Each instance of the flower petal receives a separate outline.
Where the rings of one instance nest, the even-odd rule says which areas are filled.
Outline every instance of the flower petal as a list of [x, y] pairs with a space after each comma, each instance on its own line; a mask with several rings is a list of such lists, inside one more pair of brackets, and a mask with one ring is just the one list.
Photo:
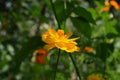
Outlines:
[[79, 38], [74, 38], [68, 40], [74, 41], [80, 38], [78, 37]]
[[48, 44], [44, 46], [44, 49], [49, 50], [55, 47], [55, 45], [53, 44]]
[[66, 43], [60, 42], [62, 43], [56, 43], [55, 47], [56, 45], [56, 47], [61, 49], [62, 50], [66, 50], [64, 51], [70, 52], [79, 51], [80, 50], [79, 47], [78, 47], [73, 43]]
[[62, 50], [66, 50], [66, 46], [65, 43], [61, 42], [57, 42], [55, 45], [56, 47], [62, 49]]
[[66, 49], [67, 47], [66, 51], [68, 52], [72, 52], [77, 51], [77, 52], [81, 49], [75, 45], [71, 43], [72, 44], [68, 43], [70, 44], [66, 44]]
[[57, 32], [53, 29], [49, 28], [51, 29], [48, 29], [48, 31], [51, 37], [54, 38], [58, 38], [59, 37]]
[[69, 38], [72, 34], [71, 32], [67, 32], [65, 35], [65, 38]]
[[43, 34], [42, 37], [42, 41], [44, 41], [46, 43], [53, 43], [54, 42], [54, 38], [51, 36], [50, 36], [49, 32], [47, 32]]

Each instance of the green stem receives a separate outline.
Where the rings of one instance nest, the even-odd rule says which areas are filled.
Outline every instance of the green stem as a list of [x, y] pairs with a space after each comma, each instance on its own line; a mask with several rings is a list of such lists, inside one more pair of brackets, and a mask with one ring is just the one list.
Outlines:
[[56, 78], [57, 67], [58, 65], [60, 54], [60, 48], [58, 52], [57, 61], [55, 67], [54, 79], [53, 80], [57, 79]]
[[56, 18], [58, 24], [58, 28], [61, 29], [59, 20], [56, 13], [53, 1], [51, 0], [50, 1], [51, 5], [54, 13], [55, 14], [55, 18]]
[[79, 70], [76, 64], [75, 65], [75, 61], [72, 56], [70, 52], [69, 55], [75, 68], [77, 74], [79, 78], [79, 80], [82, 80], [80, 75]]
[[[53, 1], [51, 0], [50, 1], [54, 14], [55, 14], [56, 21], [57, 19], [58, 28], [61, 29], [59, 20], [57, 16], [56, 12]], [[59, 48], [58, 57], [57, 55], [57, 60], [55, 68], [54, 79], [53, 80], [57, 79], [56, 78], [57, 67], [58, 65], [60, 54], [60, 50]]]

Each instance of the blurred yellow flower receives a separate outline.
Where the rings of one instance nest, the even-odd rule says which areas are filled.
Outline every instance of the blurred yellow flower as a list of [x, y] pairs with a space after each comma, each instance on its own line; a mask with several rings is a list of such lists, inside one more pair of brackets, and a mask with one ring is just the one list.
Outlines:
[[87, 80], [105, 80], [102, 78], [97, 74], [91, 74], [93, 75], [89, 75]]
[[43, 34], [42, 35], [42, 41], [45, 41], [43, 42], [48, 43], [43, 47], [47, 50], [49, 50], [55, 47], [60, 48], [58, 49], [65, 50], [67, 52], [71, 52], [71, 53], [75, 51], [79, 51], [80, 50], [79, 47], [75, 46], [78, 44], [74, 41], [78, 39], [78, 38], [67, 39], [73, 34], [70, 32], [69, 32], [65, 34], [64, 35], [64, 31], [60, 29], [61, 30], [56, 31], [53, 29], [48, 29], [48, 31]]

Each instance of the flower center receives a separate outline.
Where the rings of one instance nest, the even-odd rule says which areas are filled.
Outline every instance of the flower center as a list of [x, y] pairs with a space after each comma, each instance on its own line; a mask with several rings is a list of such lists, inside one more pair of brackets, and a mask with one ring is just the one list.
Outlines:
[[60, 36], [64, 35], [64, 31], [62, 30], [58, 30], [57, 32], [59, 36]]

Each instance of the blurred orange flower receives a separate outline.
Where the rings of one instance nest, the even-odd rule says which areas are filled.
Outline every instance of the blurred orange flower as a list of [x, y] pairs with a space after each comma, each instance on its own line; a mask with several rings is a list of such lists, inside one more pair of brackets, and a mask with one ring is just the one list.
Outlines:
[[109, 1], [106, 1], [104, 2], [105, 6], [109, 6], [110, 5]]
[[43, 49], [39, 49], [35, 51], [35, 55], [36, 53], [35, 58], [37, 64], [44, 64], [45, 63], [45, 59], [48, 54], [49, 53], [45, 50]]
[[120, 9], [120, 7], [118, 3], [117, 4], [116, 0], [109, 0], [111, 1], [106, 1], [104, 2], [105, 6], [102, 10], [105, 11], [109, 11], [110, 10], [110, 6], [113, 6], [116, 10]]
[[105, 11], [109, 11], [110, 9], [110, 7], [108, 6], [105, 7], [101, 10]]
[[89, 75], [87, 79], [88, 80], [105, 80], [102, 78], [97, 74], [91, 74], [93, 75]]
[[120, 8], [119, 4], [114, 0], [110, 0], [110, 4], [117, 10]]
[[91, 47], [87, 46], [83, 49], [87, 52], [93, 52], [94, 49]]
[[60, 48], [58, 49], [64, 50], [68, 52], [72, 52], [71, 53], [75, 51], [79, 51], [79, 47], [75, 46], [78, 44], [74, 41], [78, 39], [78, 38], [67, 39], [73, 34], [70, 32], [69, 32], [65, 34], [64, 35], [64, 31], [60, 29], [61, 30], [56, 31], [53, 29], [48, 29], [48, 31], [43, 34], [42, 35], [42, 41], [45, 41], [43, 42], [48, 43], [43, 47], [47, 50], [49, 50], [55, 47]]

